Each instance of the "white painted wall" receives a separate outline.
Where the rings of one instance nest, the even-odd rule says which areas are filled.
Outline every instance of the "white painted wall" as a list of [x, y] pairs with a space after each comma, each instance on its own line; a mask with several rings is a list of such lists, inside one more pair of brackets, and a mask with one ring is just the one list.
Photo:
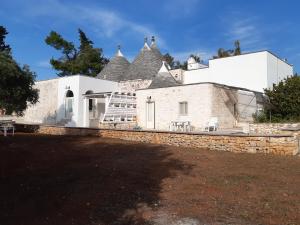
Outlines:
[[[146, 115], [146, 103], [151, 95], [151, 101], [155, 101], [155, 129], [160, 130], [168, 130], [171, 123], [171, 121], [190, 121], [195, 131], [203, 131], [212, 117], [217, 117], [219, 122], [219, 128], [224, 129], [236, 127], [239, 122], [248, 122], [253, 120], [252, 115], [258, 107], [255, 94], [254, 92], [244, 91], [238, 89], [225, 87], [220, 85], [208, 83], [202, 83], [173, 87], [152, 89], [138, 90], [136, 91], [137, 101], [137, 119], [138, 125], [147, 130]], [[181, 116], [179, 113], [179, 103], [184, 101], [188, 102], [188, 116]]]
[[78, 108], [78, 116], [79, 114], [78, 121], [77, 120], [78, 125], [76, 126], [84, 126], [84, 99], [83, 94], [90, 90], [94, 93], [105, 92], [114, 92], [119, 90], [119, 86], [117, 82], [110, 81], [106, 80], [102, 80], [95, 78], [84, 76], [79, 76], [79, 87], [80, 93], [78, 102], [81, 107]]
[[285, 77], [293, 75], [293, 67], [280, 59], [279, 59], [266, 50], [261, 52], [251, 53], [238, 56], [209, 60], [209, 67], [196, 70], [192, 70], [184, 72], [184, 83], [186, 84], [204, 82], [213, 82], [232, 86], [245, 88], [261, 92], [266, 88], [271, 88], [273, 83], [276, 83]]
[[267, 57], [267, 65], [268, 63], [267, 72], [267, 80], [268, 88], [271, 88], [273, 85], [273, 83], [278, 84], [278, 83], [289, 75], [289, 76], [293, 75], [293, 67], [288, 64], [287, 63], [271, 54], [268, 54]]
[[[190, 85], [173, 87], [153, 89], [137, 90], [136, 94], [137, 98], [137, 119], [138, 125], [145, 129], [147, 128], [146, 123], [146, 107], [147, 97], [151, 95], [151, 100], [155, 102], [155, 129], [162, 130], [168, 130], [171, 121], [191, 121], [192, 126], [199, 128], [204, 128], [206, 124], [211, 116], [212, 94], [212, 84], [200, 84], [198, 85]], [[184, 101], [188, 101], [188, 115], [182, 117], [179, 113], [179, 103]]]
[[58, 78], [56, 79], [47, 80], [43, 81], [39, 81], [35, 83], [34, 88], [38, 89], [39, 91], [39, 97], [38, 102], [34, 105], [28, 105], [28, 107], [25, 111], [23, 116], [21, 117], [17, 117], [17, 121], [19, 122], [30, 123], [34, 123], [55, 124], [56, 122], [57, 113], [58, 91], [58, 83], [59, 79]]
[[72, 120], [68, 125], [70, 126], [83, 127], [84, 125], [84, 109], [85, 107], [83, 94], [90, 90], [94, 93], [101, 92], [109, 92], [118, 90], [118, 83], [110, 81], [105, 80], [101, 80], [96, 78], [79, 75], [73, 75], [75, 76], [64, 77], [59, 79], [58, 90], [58, 103], [57, 107], [58, 111], [57, 122], [65, 119], [65, 99], [66, 93], [69, 89], [73, 92], [74, 96], [73, 115]]

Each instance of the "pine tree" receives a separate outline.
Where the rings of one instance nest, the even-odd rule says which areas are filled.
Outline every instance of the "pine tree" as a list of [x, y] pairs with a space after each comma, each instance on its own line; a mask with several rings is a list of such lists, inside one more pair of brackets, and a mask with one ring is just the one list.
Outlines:
[[93, 48], [93, 42], [87, 38], [86, 34], [80, 29], [78, 29], [80, 45], [78, 50], [73, 43], [65, 40], [61, 35], [54, 31], [51, 31], [49, 35], [46, 37], [45, 42], [49, 45], [58, 50], [62, 52], [62, 56], [58, 59], [51, 59], [50, 62], [54, 69], [58, 71], [57, 75], [62, 77], [76, 74], [82, 74], [92, 76], [96, 76], [104, 67], [108, 63], [108, 59], [103, 56], [103, 52], [101, 48]]
[[6, 36], [8, 33], [5, 27], [1, 26], [0, 27], [0, 52], [5, 52], [9, 54], [11, 53], [11, 49], [9, 45], [5, 43], [5, 40]]

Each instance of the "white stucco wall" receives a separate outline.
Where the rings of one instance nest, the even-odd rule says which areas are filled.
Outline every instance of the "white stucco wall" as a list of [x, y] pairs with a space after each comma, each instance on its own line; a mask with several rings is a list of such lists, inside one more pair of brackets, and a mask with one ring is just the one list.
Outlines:
[[287, 76], [293, 75], [293, 67], [280, 59], [279, 59], [267, 51], [251, 53], [238, 56], [209, 60], [209, 68], [187, 71], [184, 74], [184, 83], [186, 84], [204, 82], [213, 82], [232, 86], [245, 88], [256, 91], [263, 92], [263, 89], [272, 87], [272, 84], [277, 82]]
[[58, 103], [57, 107], [58, 111], [57, 121], [59, 122], [65, 119], [65, 99], [66, 93], [69, 89], [73, 92], [74, 96], [73, 115], [71, 123], [68, 124], [71, 126], [75, 126], [80, 127], [84, 126], [84, 99], [83, 95], [88, 91], [92, 91], [93, 93], [102, 92], [109, 92], [118, 90], [118, 83], [110, 81], [105, 80], [101, 80], [96, 78], [79, 75], [73, 75], [75, 76], [64, 77], [59, 79], [58, 88]]
[[35, 83], [34, 88], [37, 88], [39, 91], [39, 98], [38, 102], [34, 105], [29, 105], [25, 112], [23, 117], [18, 117], [16, 121], [23, 122], [36, 123], [55, 124], [56, 120], [57, 113], [58, 93], [58, 85], [59, 79], [50, 79], [52, 80], [39, 81]]
[[[256, 112], [257, 106], [256, 96], [254, 92], [241, 90], [234, 88], [225, 87], [221, 85], [208, 83], [203, 83], [201, 84], [195, 84], [173, 87], [153, 89], [139, 90], [136, 92], [137, 100], [137, 119], [138, 125], [147, 130], [146, 115], [146, 107], [147, 97], [151, 97], [151, 101], [155, 101], [155, 129], [162, 130], [168, 130], [171, 121], [190, 121], [195, 131], [203, 131], [211, 117], [217, 117], [218, 119], [220, 129], [224, 129], [236, 127], [239, 122], [251, 122], [253, 119], [252, 114]], [[179, 116], [179, 103], [184, 101], [188, 102], [188, 116]]]
[[[137, 117], [138, 125], [145, 129], [146, 129], [146, 106], [147, 96], [151, 96], [151, 100], [155, 102], [155, 129], [162, 130], [168, 130], [171, 121], [191, 121], [191, 125], [197, 128], [204, 128], [206, 124], [211, 116], [212, 94], [212, 84], [202, 84], [200, 85], [190, 85], [174, 87], [153, 89], [139, 90], [136, 92], [137, 100]], [[179, 103], [184, 101], [188, 101], [188, 116], [183, 116], [179, 115]]]
[[293, 74], [293, 67], [288, 64], [287, 63], [271, 54], [268, 54], [267, 57], [267, 66], [268, 64], [267, 71], [267, 80], [268, 88], [272, 88], [272, 87], [274, 83], [277, 84], [282, 80], [288, 76], [294, 75]]

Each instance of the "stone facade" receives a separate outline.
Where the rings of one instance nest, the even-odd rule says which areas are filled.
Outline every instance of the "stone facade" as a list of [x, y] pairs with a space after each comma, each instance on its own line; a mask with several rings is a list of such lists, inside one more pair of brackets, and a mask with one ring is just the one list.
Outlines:
[[[155, 129], [162, 130], [168, 130], [172, 120], [173, 121], [190, 121], [194, 131], [203, 131], [212, 117], [217, 117], [219, 122], [219, 129], [229, 129], [237, 127], [239, 121], [249, 122], [253, 122], [252, 114], [256, 112], [257, 108], [257, 103], [255, 94], [250, 91], [243, 91], [238, 88], [235, 88], [217, 84], [209, 83], [198, 83], [200, 84], [182, 85], [173, 87], [142, 90], [137, 90], [137, 117], [139, 126], [143, 128], [147, 128], [146, 119], [147, 102], [151, 96], [151, 100], [155, 105]], [[187, 102], [188, 106], [188, 111], [187, 115], [179, 115], [179, 102]]]
[[249, 125], [249, 129], [250, 133], [267, 134], [283, 134], [299, 136], [300, 138], [300, 123], [252, 123], [250, 124]]
[[[203, 130], [205, 127], [211, 116], [212, 95], [213, 87], [211, 84], [204, 84], [200, 85], [195, 85], [192, 87], [188, 85], [184, 86], [180, 86], [165, 88], [150, 89], [144, 90], [139, 90], [136, 92], [137, 100], [137, 118], [139, 126], [143, 128], [147, 128], [146, 113], [146, 106], [147, 98], [151, 97], [151, 101], [153, 101], [155, 105], [155, 129], [160, 130], [169, 130], [169, 128], [171, 121], [191, 121], [191, 126], [192, 124], [194, 130]], [[185, 115], [179, 115], [179, 102], [187, 102], [188, 106], [188, 113]]]
[[144, 89], [149, 87], [152, 81], [153, 80], [131, 80], [129, 81], [121, 81], [119, 84], [119, 88], [121, 92], [134, 92], [138, 89]]
[[292, 135], [221, 135], [206, 133], [183, 133], [169, 132], [147, 131], [120, 130], [104, 129], [80, 128], [71, 128], [52, 126], [24, 125], [20, 125], [16, 128], [20, 131], [28, 131], [51, 135], [89, 135], [98, 136], [106, 138], [116, 138], [126, 140], [157, 144], [170, 145], [195, 148], [203, 148], [211, 150], [226, 151], [240, 153], [267, 153], [281, 155], [295, 155], [299, 153], [299, 138]]
[[55, 124], [56, 122], [57, 113], [58, 97], [58, 79], [50, 79], [52, 80], [48, 80], [36, 82], [34, 88], [37, 88], [39, 91], [39, 99], [37, 103], [35, 105], [31, 106], [29, 105], [27, 109], [24, 113], [24, 117], [19, 117], [18, 116], [17, 121], [21, 122], [21, 121], [25, 122], [38, 123], [51, 124]]

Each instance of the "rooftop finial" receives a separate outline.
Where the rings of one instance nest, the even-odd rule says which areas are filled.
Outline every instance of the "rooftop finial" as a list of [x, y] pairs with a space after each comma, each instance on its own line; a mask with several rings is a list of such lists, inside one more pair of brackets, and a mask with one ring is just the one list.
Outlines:
[[155, 43], [155, 36], [152, 36], [151, 41], [153, 43]]
[[151, 41], [151, 48], [157, 48], [155, 40], [155, 36], [152, 36]]
[[123, 55], [121, 51], [121, 45], [119, 45], [121, 44], [117, 45], [117, 52], [116, 56], [119, 56], [123, 57]]
[[146, 36], [144, 39], [144, 45], [143, 49], [151, 50], [149, 46], [148, 45], [148, 39]]

